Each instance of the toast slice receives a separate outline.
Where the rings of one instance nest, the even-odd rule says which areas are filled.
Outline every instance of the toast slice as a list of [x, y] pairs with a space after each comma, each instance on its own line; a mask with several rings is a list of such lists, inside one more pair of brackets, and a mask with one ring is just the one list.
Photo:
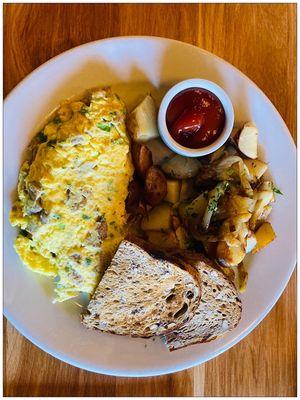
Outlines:
[[173, 329], [177, 329], [191, 318], [197, 309], [200, 299], [200, 284], [198, 272], [188, 265], [180, 266], [171, 261], [151, 255], [140, 246], [127, 240], [123, 240], [120, 245], [110, 265], [106, 271], [87, 308], [87, 312], [83, 317], [83, 323], [86, 327], [121, 335], [128, 335], [136, 337], [147, 337], [164, 334]]
[[163, 339], [170, 351], [180, 349], [193, 344], [208, 342], [217, 338], [236, 327], [240, 320], [241, 316], [242, 308], [238, 293], [233, 283], [220, 271], [214, 268], [210, 262], [200, 255], [194, 256], [185, 252], [185, 259], [190, 263], [196, 267], [201, 277], [202, 285], [201, 289], [202, 293], [199, 305], [193, 317], [183, 326], [179, 329], [175, 329], [171, 332], [165, 335]]

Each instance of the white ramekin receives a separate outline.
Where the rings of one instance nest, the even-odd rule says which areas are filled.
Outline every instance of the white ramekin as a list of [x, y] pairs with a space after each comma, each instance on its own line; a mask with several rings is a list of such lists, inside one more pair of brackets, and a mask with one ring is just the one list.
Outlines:
[[[158, 126], [161, 137], [165, 144], [173, 151], [181, 155], [191, 157], [198, 157], [207, 155], [215, 151], [224, 144], [231, 134], [234, 122], [234, 110], [230, 99], [223, 89], [213, 82], [205, 79], [189, 79], [180, 82], [174, 86], [167, 92], [162, 101], [159, 109], [158, 118]], [[200, 88], [208, 90], [217, 96], [222, 103], [225, 113], [225, 122], [224, 129], [216, 140], [208, 146], [197, 149], [192, 149], [182, 146], [172, 138], [167, 127], [166, 120], [166, 115], [167, 109], [171, 101], [175, 96], [175, 95], [184, 90], [190, 88]]]

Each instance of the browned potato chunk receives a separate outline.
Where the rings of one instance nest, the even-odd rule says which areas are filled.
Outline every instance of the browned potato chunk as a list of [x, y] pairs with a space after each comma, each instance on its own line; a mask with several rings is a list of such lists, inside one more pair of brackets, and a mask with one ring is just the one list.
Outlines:
[[132, 208], [136, 206], [139, 202], [142, 196], [143, 190], [142, 186], [137, 180], [133, 180], [129, 183], [128, 188], [128, 193], [126, 201], [126, 208], [128, 212], [131, 212]]
[[253, 254], [259, 251], [263, 248], [270, 244], [276, 237], [276, 235], [273, 229], [271, 224], [268, 222], [264, 222], [260, 227], [255, 233], [255, 235], [257, 242], [256, 246], [253, 250]]
[[167, 195], [167, 182], [165, 177], [163, 173], [158, 167], [153, 166], [148, 169], [146, 174], [144, 192], [144, 200], [152, 206], [158, 205]]
[[145, 178], [146, 174], [149, 169], [153, 164], [151, 151], [144, 145], [139, 144], [137, 143], [133, 143], [131, 152], [133, 161], [135, 168], [136, 171], [141, 178]]
[[255, 125], [254, 124], [249, 122], [245, 124], [242, 130], [239, 135], [238, 140], [238, 145], [239, 149], [243, 154], [252, 159], [256, 159], [257, 157], [258, 145], [258, 131]]
[[164, 200], [169, 202], [173, 204], [177, 203], [179, 201], [180, 193], [181, 181], [177, 180], [169, 179], [167, 179], [167, 194]]
[[167, 249], [178, 248], [179, 244], [178, 240], [175, 234], [176, 233], [172, 231], [170, 232], [148, 231], [147, 231], [147, 237], [150, 242], [154, 245], [161, 248]]
[[182, 180], [180, 191], [180, 196], [179, 200], [182, 201], [184, 201], [188, 199], [193, 197], [195, 193], [193, 186], [193, 180], [191, 179], [187, 179], [189, 180]]
[[163, 203], [158, 206], [154, 208], [149, 212], [147, 216], [144, 217], [141, 223], [141, 229], [147, 231], [147, 230], [156, 231], [169, 231], [172, 227], [172, 206], [168, 203]]
[[145, 142], [152, 139], [159, 137], [159, 134], [157, 126], [157, 110], [156, 105], [151, 95], [147, 95], [141, 103], [132, 111], [128, 117], [127, 122], [127, 126], [129, 130], [134, 141], [139, 142]]
[[224, 241], [222, 241], [218, 243], [217, 250], [217, 256], [219, 261], [225, 266], [235, 266], [241, 263], [243, 260], [245, 256], [245, 251], [242, 246], [228, 246], [228, 244]]
[[245, 159], [244, 162], [246, 165], [252, 177], [254, 182], [260, 179], [268, 169], [268, 165], [264, 162], [261, 161], [257, 159], [255, 160]]

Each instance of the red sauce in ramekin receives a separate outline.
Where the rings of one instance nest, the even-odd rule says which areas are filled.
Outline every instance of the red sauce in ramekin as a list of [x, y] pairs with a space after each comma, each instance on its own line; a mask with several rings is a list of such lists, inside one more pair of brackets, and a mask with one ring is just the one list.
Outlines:
[[219, 137], [223, 130], [225, 122], [225, 112], [222, 103], [216, 95], [206, 89], [198, 88], [189, 88], [178, 93], [171, 101], [167, 109], [166, 116], [166, 121], [169, 132], [173, 139], [180, 144], [185, 147], [193, 149], [203, 148], [211, 144]]

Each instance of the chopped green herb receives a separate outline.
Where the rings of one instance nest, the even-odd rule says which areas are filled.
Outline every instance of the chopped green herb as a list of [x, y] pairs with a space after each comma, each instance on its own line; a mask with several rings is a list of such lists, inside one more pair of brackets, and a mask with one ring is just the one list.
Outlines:
[[85, 214], [83, 214], [82, 217], [84, 220], [88, 220], [92, 218], [91, 217]]
[[109, 114], [113, 116], [116, 116], [117, 114], [117, 112], [115, 111], [111, 111]]
[[224, 195], [225, 192], [229, 184], [227, 181], [225, 181], [218, 184], [215, 189], [216, 190], [215, 193], [210, 199], [208, 203], [208, 211], [212, 213], [213, 213], [217, 210], [218, 204], [218, 202], [221, 196]]
[[283, 195], [283, 193], [279, 190], [281, 189], [279, 189], [273, 185], [272, 190], [273, 188], [273, 191], [277, 194]]
[[47, 141], [47, 137], [42, 130], [41, 132], [39, 132], [37, 136], [40, 142], [42, 143]]
[[97, 127], [104, 131], [109, 132], [110, 132], [111, 128], [111, 126], [106, 124], [97, 123]]
[[86, 115], [88, 112], [88, 107], [84, 105], [84, 107], [83, 105], [80, 111], [79, 111], [82, 115]]
[[30, 246], [30, 250], [34, 250], [34, 247], [32, 246]]
[[61, 223], [58, 225], [58, 228], [62, 230], [65, 229], [65, 224]]
[[108, 199], [107, 197], [108, 201], [112, 201], [112, 200], [109, 196]]
[[86, 266], [87, 265], [91, 265], [92, 261], [91, 258], [86, 258], [85, 261]]
[[61, 218], [61, 216], [59, 214], [55, 213], [53, 215], [52, 213], [52, 218], [57, 220]]
[[47, 146], [50, 147], [56, 147], [54, 146], [57, 142], [57, 139], [52, 139], [53, 140], [50, 140], [47, 142]]
[[112, 144], [120, 144], [124, 142], [123, 138], [119, 138], [114, 140], [113, 139]]
[[61, 117], [56, 116], [53, 120], [53, 123], [58, 124], [62, 122], [60, 118]]
[[21, 229], [19, 233], [21, 233], [19, 234], [25, 237], [28, 237], [29, 236], [29, 232], [25, 230]]
[[119, 100], [120, 100], [120, 96], [119, 98], [118, 94], [115, 94], [115, 97]]

